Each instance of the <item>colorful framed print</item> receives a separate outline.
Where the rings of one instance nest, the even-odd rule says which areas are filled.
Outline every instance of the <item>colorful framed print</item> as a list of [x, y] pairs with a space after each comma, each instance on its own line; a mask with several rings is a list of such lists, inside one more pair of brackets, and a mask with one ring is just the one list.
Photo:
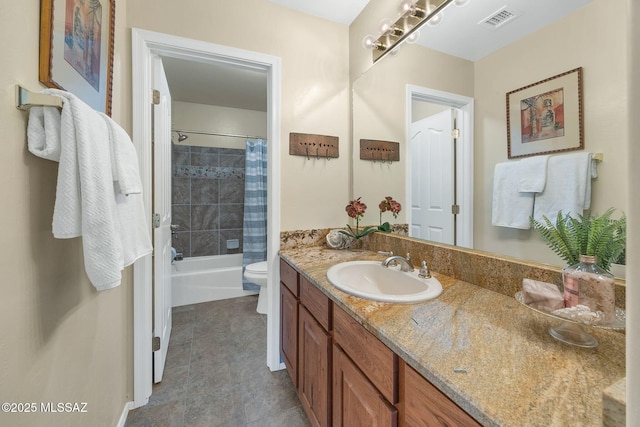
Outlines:
[[580, 67], [512, 91], [506, 94], [508, 159], [575, 150], [584, 149], [583, 130], [582, 85], [582, 68]]
[[112, 79], [115, 14], [115, 0], [41, 0], [41, 14], [39, 79], [47, 87], [62, 89], [71, 92], [97, 111], [111, 115]]

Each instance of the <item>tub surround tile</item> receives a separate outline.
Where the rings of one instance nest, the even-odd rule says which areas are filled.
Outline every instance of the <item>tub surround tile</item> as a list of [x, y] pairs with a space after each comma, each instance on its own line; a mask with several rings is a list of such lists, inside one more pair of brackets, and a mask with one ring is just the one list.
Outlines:
[[244, 204], [244, 189], [245, 183], [244, 179], [232, 178], [225, 178], [219, 180], [219, 191], [220, 195], [219, 202], [222, 203], [235, 203]]
[[229, 204], [225, 203], [220, 205], [220, 229], [237, 229], [243, 227], [244, 209], [244, 204]]
[[[509, 273], [511, 259], [503, 265], [490, 260], [488, 255], [467, 252], [466, 258], [449, 248], [407, 241], [403, 238], [376, 232], [365, 244], [370, 250], [332, 250], [322, 246], [300, 246], [293, 249], [282, 249], [280, 254], [331, 299], [482, 424], [489, 426], [522, 426], [525, 419], [527, 425], [569, 425], [602, 426], [602, 391], [625, 375], [625, 334], [594, 328], [589, 329], [601, 345], [595, 349], [583, 349], [558, 342], [548, 334], [549, 327], [557, 325], [558, 321], [530, 310], [520, 304], [513, 298], [511, 281], [521, 281], [520, 274], [533, 274], [540, 279], [551, 279], [560, 272], [541, 265], [525, 264], [515, 273]], [[433, 275], [441, 281], [444, 291], [440, 297], [424, 303], [403, 305], [367, 301], [342, 292], [327, 282], [326, 273], [330, 266], [343, 261], [358, 259], [384, 260], [372, 250], [392, 250], [403, 255], [408, 249], [415, 264], [423, 257], [431, 264]], [[458, 274], [480, 279], [481, 287], [448, 274]], [[467, 373], [455, 373], [455, 368], [465, 368]], [[487, 264], [487, 269], [477, 266], [478, 262]], [[496, 274], [489, 268], [500, 269]]]
[[176, 205], [180, 205], [189, 204], [191, 199], [191, 192], [190, 179], [181, 177], [172, 177], [172, 204]]
[[194, 205], [209, 205], [217, 203], [219, 198], [218, 184], [218, 180], [202, 179], [189, 179], [191, 195], [190, 203]]
[[220, 209], [219, 205], [191, 205], [191, 231], [216, 230], [219, 228]]
[[215, 231], [193, 231], [191, 234], [191, 256], [195, 257], [202, 256], [218, 255], [219, 241], [219, 232]]
[[175, 203], [172, 207], [172, 224], [179, 225], [177, 231], [186, 232], [191, 230], [191, 205], [175, 205]]

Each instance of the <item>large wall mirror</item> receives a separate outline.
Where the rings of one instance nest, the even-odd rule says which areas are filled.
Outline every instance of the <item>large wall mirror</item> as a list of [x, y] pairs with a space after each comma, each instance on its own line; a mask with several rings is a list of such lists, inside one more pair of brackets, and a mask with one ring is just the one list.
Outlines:
[[[430, 240], [455, 238], [455, 244], [481, 250], [556, 265], [563, 264], [533, 231], [491, 226], [493, 173], [495, 164], [507, 161], [506, 93], [578, 67], [583, 68], [584, 150], [603, 153], [604, 159], [598, 166], [598, 178], [592, 181], [591, 211], [601, 213], [610, 207], [627, 212], [628, 170], [626, 166], [628, 135], [628, 114], [626, 100], [629, 86], [627, 21], [618, 19], [628, 13], [626, 0], [571, 0], [573, 10], [559, 13], [556, 2], [545, 0], [546, 6], [536, 4], [536, 14], [563, 16], [541, 26], [542, 16], [519, 16], [503, 27], [532, 27], [508, 44], [501, 44], [500, 29], [479, 29], [489, 33], [493, 51], [483, 51], [479, 46], [465, 57], [442, 52], [435, 49], [464, 50], [474, 32], [468, 29], [504, 6], [502, 2], [471, 0], [461, 7], [452, 3], [445, 9], [441, 25], [456, 22], [454, 35], [447, 36], [443, 47], [403, 44], [395, 55], [389, 55], [372, 65], [371, 55], [359, 43], [368, 32], [373, 32], [384, 15], [397, 13], [381, 0], [372, 0], [350, 29], [353, 102], [353, 197], [360, 197], [370, 207], [362, 224], [376, 224], [380, 221], [377, 204], [389, 195], [403, 205], [399, 218], [383, 215], [382, 221], [409, 223], [412, 234]], [[419, 218], [420, 210], [425, 203], [419, 196], [426, 191], [415, 182], [429, 182], [427, 205], [441, 207], [444, 214], [450, 215], [454, 181], [460, 213], [453, 224], [447, 219], [429, 219], [426, 227]], [[360, 139], [398, 142], [400, 149], [400, 161], [390, 161], [382, 155], [371, 160], [360, 160]], [[418, 141], [422, 138], [437, 138], [454, 119], [463, 130], [455, 153], [437, 144], [429, 144], [431, 152], [422, 154]], [[426, 25], [421, 31], [421, 39], [441, 40], [439, 28]]]

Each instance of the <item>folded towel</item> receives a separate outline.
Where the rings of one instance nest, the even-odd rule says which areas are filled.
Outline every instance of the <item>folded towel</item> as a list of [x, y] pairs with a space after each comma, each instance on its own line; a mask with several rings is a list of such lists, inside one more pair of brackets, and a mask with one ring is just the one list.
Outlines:
[[121, 283], [121, 270], [138, 256], [147, 255], [151, 249], [146, 222], [141, 207], [141, 195], [137, 194], [131, 200], [139, 204], [131, 208], [129, 198], [115, 193], [113, 176], [109, 126], [100, 114], [70, 93], [54, 89], [48, 89], [43, 92], [63, 98], [63, 106], [60, 121], [60, 135], [61, 145], [53, 223], [54, 237], [62, 238], [82, 237], [85, 266], [88, 277], [97, 290], [111, 289]]
[[548, 312], [551, 312], [558, 309], [564, 308], [564, 298], [557, 285], [525, 278], [522, 286], [524, 303], [533, 307], [534, 308]]
[[109, 129], [111, 152], [112, 156], [111, 160], [114, 183], [116, 188], [115, 192], [116, 210], [119, 221], [119, 231], [123, 253], [123, 267], [131, 264], [141, 257], [153, 252], [144, 207], [142, 192], [142, 186], [139, 174], [138, 157], [132, 142], [125, 130], [109, 117], [102, 113], [97, 113], [103, 118]]
[[592, 161], [592, 153], [584, 152], [551, 156], [548, 162], [547, 173], [547, 181], [544, 191], [535, 197], [534, 218], [540, 222], [544, 216], [554, 221], [559, 211], [572, 216], [582, 215], [590, 206], [591, 197]]
[[133, 194], [137, 194], [142, 192], [142, 184], [139, 176], [138, 161], [135, 149], [127, 132], [108, 116], [102, 113], [99, 113], [105, 121], [109, 130], [111, 153], [111, 162], [113, 178], [118, 184], [119, 192], [124, 195]]
[[28, 148], [31, 153], [39, 157], [58, 162], [60, 159], [61, 146], [60, 135], [60, 111], [55, 107], [33, 107], [30, 109], [27, 130]]
[[522, 193], [518, 192], [519, 175], [519, 162], [505, 162], [496, 164], [494, 171], [492, 210], [492, 225], [497, 226], [521, 229], [530, 229], [529, 217], [532, 215], [534, 199], [534, 193]]
[[545, 189], [547, 170], [548, 155], [542, 155], [525, 158], [519, 161], [520, 176], [518, 186], [518, 192], [527, 192], [540, 193]]

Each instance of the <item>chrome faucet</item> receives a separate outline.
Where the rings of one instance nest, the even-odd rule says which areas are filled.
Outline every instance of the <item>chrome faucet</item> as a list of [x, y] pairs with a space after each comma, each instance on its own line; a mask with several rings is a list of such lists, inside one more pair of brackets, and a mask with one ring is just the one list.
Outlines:
[[395, 256], [391, 256], [387, 258], [380, 264], [384, 267], [389, 267], [390, 264], [395, 265], [392, 263], [399, 262], [400, 266], [402, 272], [413, 272], [414, 269], [410, 262], [402, 256], [397, 255]]

